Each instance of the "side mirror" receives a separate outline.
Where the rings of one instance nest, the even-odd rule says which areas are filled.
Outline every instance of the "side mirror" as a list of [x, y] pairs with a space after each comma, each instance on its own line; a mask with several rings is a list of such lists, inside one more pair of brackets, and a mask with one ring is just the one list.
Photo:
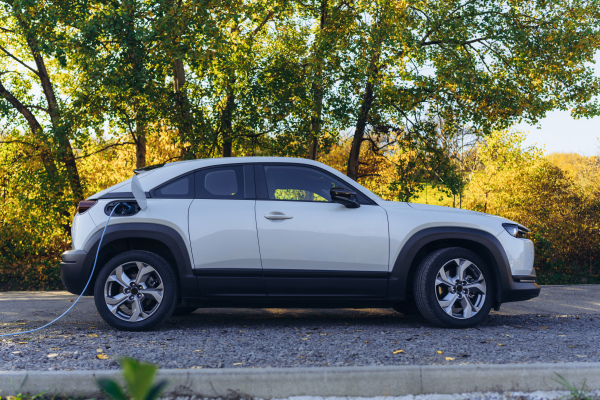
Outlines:
[[331, 201], [335, 203], [339, 203], [343, 205], [348, 208], [357, 208], [361, 206], [356, 199], [356, 193], [352, 190], [341, 187], [334, 187], [330, 189]]

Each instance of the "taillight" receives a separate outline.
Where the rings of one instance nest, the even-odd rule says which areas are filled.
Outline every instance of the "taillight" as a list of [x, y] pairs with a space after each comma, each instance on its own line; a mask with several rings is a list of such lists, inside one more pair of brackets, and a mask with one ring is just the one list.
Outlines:
[[97, 202], [97, 200], [82, 200], [84, 201], [80, 201], [77, 208], [77, 212], [80, 214], [84, 213], [85, 212], [95, 205]]

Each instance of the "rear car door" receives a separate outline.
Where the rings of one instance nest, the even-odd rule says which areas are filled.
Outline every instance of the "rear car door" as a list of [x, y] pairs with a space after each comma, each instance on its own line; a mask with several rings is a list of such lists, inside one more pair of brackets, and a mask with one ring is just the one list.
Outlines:
[[353, 189], [349, 184], [318, 168], [299, 164], [265, 164], [256, 166], [257, 192], [256, 219], [263, 270], [268, 296], [365, 297], [385, 297], [387, 289], [389, 246], [387, 212], [359, 193], [359, 201], [363, 204], [358, 208], [347, 208], [340, 204], [331, 202], [329, 190], [335, 186]]
[[199, 297], [230, 296], [266, 296], [258, 244], [255, 216], [255, 195], [253, 165], [234, 164], [203, 169], [195, 172], [195, 190], [196, 194], [189, 211], [189, 233], [194, 262], [194, 272], [197, 277], [200, 290]]

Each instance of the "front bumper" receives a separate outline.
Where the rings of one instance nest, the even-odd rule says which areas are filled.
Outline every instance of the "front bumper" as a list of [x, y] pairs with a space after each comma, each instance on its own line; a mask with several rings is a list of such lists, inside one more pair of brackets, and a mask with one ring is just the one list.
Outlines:
[[[71, 250], [63, 253], [61, 257], [60, 273], [62, 282], [67, 291], [77, 295], [81, 294], [90, 276], [91, 268], [85, 262], [88, 256], [88, 253], [82, 250]], [[85, 294], [88, 295], [92, 292], [92, 288], [88, 288]]]
[[512, 281], [510, 285], [510, 289], [503, 297], [503, 302], [524, 301], [536, 297], [540, 294], [541, 288], [536, 282], [536, 275], [519, 275], [517, 276], [512, 276]]

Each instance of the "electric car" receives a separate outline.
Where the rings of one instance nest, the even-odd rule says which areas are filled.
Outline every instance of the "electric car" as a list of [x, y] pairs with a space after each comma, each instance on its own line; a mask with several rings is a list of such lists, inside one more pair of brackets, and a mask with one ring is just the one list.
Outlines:
[[144, 330], [154, 327], [172, 315], [191, 312], [199, 307], [391, 307], [406, 313], [418, 313], [435, 325], [452, 328], [469, 327], [483, 322], [492, 308], [498, 309], [502, 303], [533, 298], [540, 293], [534, 268], [534, 246], [528, 238], [529, 230], [515, 222], [492, 215], [452, 208], [402, 202], [385, 201], [345, 175], [319, 162], [291, 158], [252, 157], [205, 159], [169, 163], [135, 170], [136, 175], [80, 202], [72, 227], [73, 249], [62, 254], [61, 277], [67, 291], [94, 296], [97, 309], [107, 323], [121, 330]]

